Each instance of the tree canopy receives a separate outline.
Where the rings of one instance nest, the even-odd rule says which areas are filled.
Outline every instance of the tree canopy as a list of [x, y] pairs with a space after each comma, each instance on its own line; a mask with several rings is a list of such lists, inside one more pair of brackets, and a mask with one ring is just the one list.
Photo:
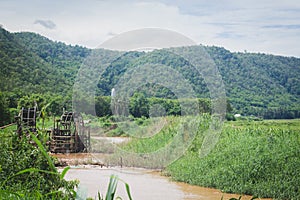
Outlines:
[[[5, 103], [1, 107], [14, 108], [24, 103], [23, 100], [39, 96], [52, 105], [47, 108], [57, 115], [62, 107], [71, 108], [73, 86], [78, 72], [83, 63], [87, 60], [94, 50], [83, 47], [67, 45], [61, 42], [56, 42], [35, 33], [22, 32], [18, 33], [11, 33], [0, 27], [0, 87]], [[291, 118], [300, 117], [300, 58], [270, 55], [258, 53], [234, 53], [220, 47], [199, 45], [183, 48], [178, 48], [176, 52], [187, 51], [194, 57], [198, 56], [195, 50], [200, 47], [204, 49], [219, 71], [225, 86], [227, 98], [230, 102], [233, 113], [239, 113], [243, 115], [252, 115], [267, 118]], [[95, 91], [97, 109], [104, 109], [104, 103], [109, 100], [101, 96], [109, 96], [111, 90], [127, 72], [145, 64], [167, 66], [177, 71], [190, 85], [198, 98], [209, 99], [210, 95], [205, 78], [196, 70], [194, 66], [182, 57], [172, 53], [167, 49], [162, 49], [149, 52], [139, 52], [133, 51], [125, 52], [111, 62], [106, 68], [103, 74], [95, 75], [99, 77]], [[144, 101], [151, 101], [147, 98], [177, 99], [173, 90], [160, 84], [146, 82], [134, 91], [145, 96]], [[142, 108], [137, 108], [131, 103], [130, 109], [140, 116], [139, 112], [144, 112]], [[116, 53], [103, 49], [102, 51], [108, 58]], [[138, 96], [133, 96], [133, 101], [137, 104], [144, 99]], [[107, 110], [96, 111], [96, 113], [112, 113]], [[97, 99], [104, 102], [97, 104]], [[176, 114], [176, 106], [172, 110]], [[88, 73], [95, 73], [95, 70]]]

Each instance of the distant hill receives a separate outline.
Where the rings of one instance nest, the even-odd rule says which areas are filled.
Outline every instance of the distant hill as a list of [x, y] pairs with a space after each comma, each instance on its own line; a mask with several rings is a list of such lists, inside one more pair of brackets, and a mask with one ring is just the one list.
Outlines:
[[15, 38], [17, 38], [18, 42], [24, 46], [26, 50], [34, 53], [44, 61], [50, 64], [54, 68], [59, 71], [61, 77], [65, 78], [69, 81], [74, 81], [74, 77], [76, 77], [77, 71], [80, 67], [84, 59], [90, 54], [91, 50], [77, 45], [75, 46], [67, 45], [61, 42], [54, 42], [47, 38], [42, 36], [35, 33], [27, 32], [14, 33]]
[[[300, 58], [278, 56], [255, 53], [233, 53], [223, 48], [217, 47], [202, 46], [214, 61], [220, 72], [226, 88], [226, 94], [235, 112], [249, 115], [262, 116], [266, 118], [289, 118], [300, 117]], [[85, 59], [91, 54], [92, 50], [83, 47], [67, 45], [61, 42], [54, 42], [43, 36], [33, 33], [24, 32], [18, 33], [11, 33], [0, 27], [0, 84], [1, 92], [11, 95], [16, 92], [20, 96], [33, 93], [38, 94], [46, 94], [59, 95], [70, 98], [73, 86], [78, 70]], [[165, 50], [156, 50], [148, 53], [142, 52], [127, 52], [123, 56], [116, 60], [108, 67], [103, 75], [99, 76], [97, 95], [110, 95], [111, 90], [123, 74], [129, 69], [145, 63], [162, 64], [170, 66], [180, 72], [185, 79], [189, 80], [199, 98], [209, 98], [209, 93], [203, 78], [197, 74], [190, 63], [182, 58], [172, 54]], [[174, 94], [167, 89], [160, 86], [149, 84], [139, 89], [147, 95], [166, 98], [174, 98]], [[198, 46], [188, 47], [191, 52]]]
[[1, 91], [9, 91], [20, 92], [24, 94], [29, 93], [45, 93], [47, 92], [60, 94], [68, 91], [73, 84], [73, 81], [84, 57], [88, 54], [90, 50], [79, 46], [74, 47], [68, 46], [60, 42], [54, 42], [42, 36], [32, 33], [18, 33], [12, 34], [0, 27], [0, 73], [0, 85]]
[[18, 39], [12, 34], [8, 32], [3, 29], [0, 29], [0, 78], [1, 82], [0, 83], [1, 91], [14, 91], [21, 90], [25, 92], [31, 92], [35, 91], [46, 92], [47, 85], [50, 85], [56, 82], [62, 82], [61, 78], [58, 73], [59, 72], [33, 52], [27, 51], [22, 43], [19, 43]]
[[243, 113], [265, 116], [263, 115], [273, 116], [285, 110], [291, 109], [299, 113], [300, 93], [300, 58], [278, 56], [262, 54], [246, 53], [231, 53], [223, 48], [211, 47], [207, 47], [207, 50], [216, 63], [223, 78], [225, 84], [227, 95], [235, 108]]
[[[280, 118], [283, 116], [287, 118], [292, 118], [300, 115], [300, 60], [299, 58], [249, 53], [232, 53], [224, 48], [216, 47], [203, 47], [216, 64], [224, 82], [226, 90], [226, 94], [230, 102], [235, 109], [235, 112], [239, 112], [245, 115], [253, 115], [268, 118]], [[156, 50], [148, 53], [134, 52], [130, 52], [124, 55], [123, 58], [112, 64], [101, 78], [99, 84], [99, 88], [103, 94], [110, 95], [110, 89], [116, 84], [118, 79], [124, 74], [127, 69], [140, 65], [148, 63], [169, 65], [181, 73], [185, 79], [192, 83], [194, 91], [197, 93], [198, 97], [205, 98], [209, 98], [209, 92], [204, 80], [186, 60], [170, 53], [166, 50]], [[149, 87], [147, 88], [140, 88], [144, 93], [148, 93], [151, 96], [173, 98], [173, 93], [165, 88], [155, 87]], [[198, 46], [190, 47], [191, 53]]]

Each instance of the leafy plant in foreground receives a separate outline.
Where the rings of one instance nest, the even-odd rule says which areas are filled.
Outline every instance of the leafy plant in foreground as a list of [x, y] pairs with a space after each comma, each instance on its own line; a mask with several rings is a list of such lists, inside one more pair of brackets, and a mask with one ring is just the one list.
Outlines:
[[0, 140], [0, 144], [3, 151], [0, 152], [0, 199], [75, 199], [76, 195], [74, 189], [77, 185], [77, 181], [67, 181], [63, 178], [69, 169], [69, 167], [65, 168], [60, 174], [54, 165], [53, 159], [49, 156], [39, 139], [34, 134], [26, 135], [19, 137], [13, 133], [7, 133], [1, 132], [2, 136]]
[[[105, 200], [114, 200], [114, 195], [115, 197], [118, 181], [121, 180], [125, 185], [126, 191], [129, 199], [132, 200], [132, 199], [129, 186], [127, 183], [118, 178], [119, 177], [115, 175], [111, 175], [110, 180], [107, 191]], [[99, 200], [103, 200], [105, 199], [99, 198]], [[99, 193], [98, 192], [98, 197], [100, 197]]]
[[[107, 197], [103, 198], [99, 191], [98, 194], [97, 199], [100, 200], [112, 200], [116, 199], [118, 200], [122, 200], [122, 198], [118, 196], [115, 199], [116, 193], [116, 192], [118, 181], [122, 181], [125, 185], [126, 190], [129, 200], [132, 200], [132, 195], [131, 197], [130, 189], [129, 185], [117, 176], [116, 175], [112, 175], [111, 174], [110, 179], [106, 194], [106, 196]], [[88, 198], [87, 200], [92, 200], [92, 198]]]

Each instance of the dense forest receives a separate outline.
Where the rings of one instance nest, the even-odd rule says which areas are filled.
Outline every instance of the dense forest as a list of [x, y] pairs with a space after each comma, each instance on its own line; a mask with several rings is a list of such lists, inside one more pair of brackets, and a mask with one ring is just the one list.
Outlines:
[[[20, 107], [25, 107], [36, 101], [40, 108], [47, 105], [48, 112], [55, 115], [59, 115], [63, 108], [71, 109], [72, 93], [73, 86], [79, 69], [89, 56], [93, 53], [92, 49], [76, 46], [67, 45], [61, 42], [52, 41], [47, 38], [37, 34], [27, 32], [11, 33], [0, 27], [0, 86], [1, 90], [0, 97], [0, 124], [9, 123]], [[199, 45], [186, 48], [193, 54], [198, 47], [204, 48], [217, 67], [219, 71], [225, 86], [227, 99], [230, 103], [228, 111], [248, 116], [252, 115], [257, 117], [278, 119], [283, 118], [300, 118], [300, 58], [287, 57], [254, 53], [233, 53], [221, 47]], [[207, 102], [206, 106], [209, 107], [209, 91], [203, 78], [188, 61], [181, 57], [171, 53], [165, 49], [148, 52], [139, 52], [133, 51], [123, 53], [108, 66], [103, 74], [99, 74], [99, 80], [97, 85], [95, 105], [97, 115], [101, 116], [112, 114], [109, 110], [110, 99], [109, 98], [111, 89], [115, 86], [126, 71], [147, 63], [164, 65], [169, 66], [179, 72], [190, 83], [198, 98], [200, 104]], [[175, 94], [169, 89], [157, 84], [148, 83], [138, 88], [138, 95], [133, 95], [132, 102], [143, 103], [144, 108], [148, 108], [150, 103], [163, 101], [168, 107], [167, 114], [178, 114], [178, 105]], [[141, 113], [131, 113], [137, 116], [150, 114], [146, 110]], [[100, 49], [108, 56], [116, 53], [111, 51]], [[137, 105], [132, 104], [131, 111]]]

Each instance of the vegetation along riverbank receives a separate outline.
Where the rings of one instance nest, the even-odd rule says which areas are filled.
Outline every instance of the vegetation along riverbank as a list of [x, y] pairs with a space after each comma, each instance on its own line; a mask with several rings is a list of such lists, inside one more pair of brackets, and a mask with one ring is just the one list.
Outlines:
[[[203, 140], [203, 136], [200, 130], [184, 156], [167, 166], [163, 173], [164, 175], [169, 176], [174, 180], [202, 186], [217, 188], [225, 192], [230, 192], [244, 194], [249, 194], [260, 197], [269, 197], [277, 199], [299, 199], [300, 179], [300, 148], [300, 120], [276, 120], [254, 121], [240, 121], [226, 122], [224, 126], [218, 143], [211, 153], [200, 159], [199, 152]], [[129, 145], [134, 151], [143, 152], [154, 149], [169, 140], [171, 136], [162, 131], [157, 137], [156, 142], [152, 139], [146, 139], [142, 141], [133, 140]]]

